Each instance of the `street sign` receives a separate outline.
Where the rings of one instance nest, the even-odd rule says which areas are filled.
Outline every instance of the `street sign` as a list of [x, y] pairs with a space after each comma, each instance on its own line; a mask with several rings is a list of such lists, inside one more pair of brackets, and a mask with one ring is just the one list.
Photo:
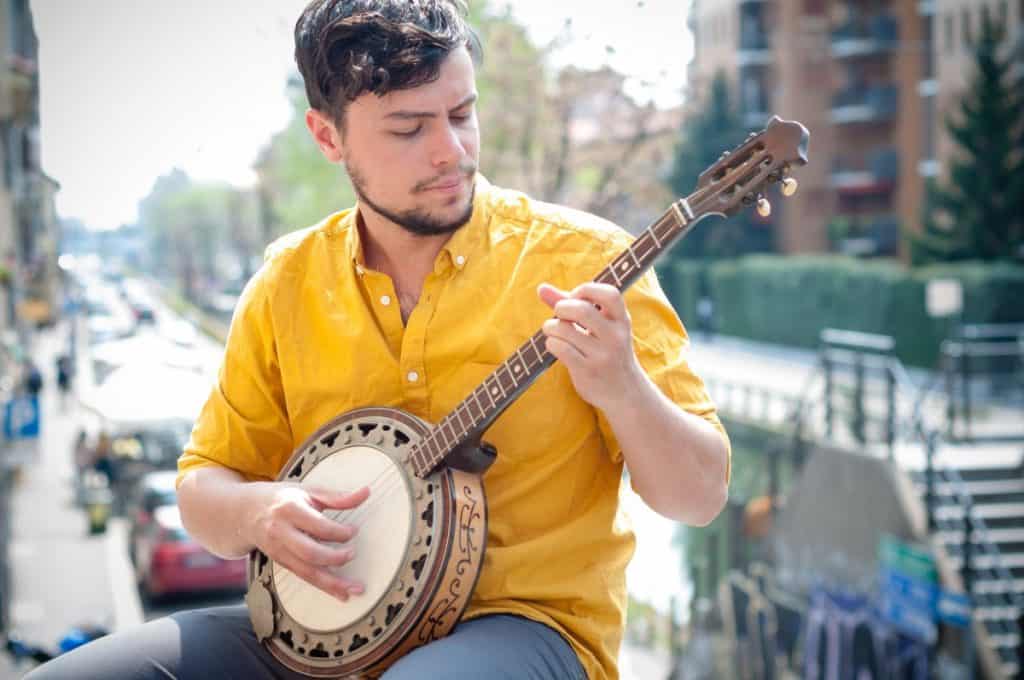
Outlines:
[[922, 546], [917, 546], [903, 542], [888, 534], [884, 534], [880, 537], [878, 552], [878, 559], [881, 566], [912, 576], [922, 581], [931, 582], [937, 582], [937, 570], [934, 559], [929, 550]]
[[19, 396], [11, 399], [4, 404], [4, 435], [9, 440], [38, 438], [40, 429], [40, 419], [39, 400], [38, 396]]
[[[879, 574], [880, 598], [883, 604], [882, 615], [887, 618], [895, 625], [919, 637], [929, 634], [936, 621], [940, 621], [953, 626], [964, 628], [968, 626], [971, 618], [971, 605], [968, 596], [943, 590], [937, 583], [921, 580], [913, 576], [881, 566]], [[923, 624], [926, 620], [930, 622], [930, 627]]]
[[970, 624], [971, 614], [971, 605], [968, 595], [940, 591], [936, 606], [936, 612], [939, 620], [950, 625], [966, 629]]
[[961, 312], [963, 305], [963, 288], [959, 280], [953, 279], [934, 279], [927, 282], [926, 287], [926, 308], [930, 317], [937, 318], [952, 316]]
[[933, 617], [912, 604], [893, 597], [888, 597], [883, 594], [880, 601], [880, 614], [894, 626], [910, 637], [930, 645], [937, 640], [937, 627]]

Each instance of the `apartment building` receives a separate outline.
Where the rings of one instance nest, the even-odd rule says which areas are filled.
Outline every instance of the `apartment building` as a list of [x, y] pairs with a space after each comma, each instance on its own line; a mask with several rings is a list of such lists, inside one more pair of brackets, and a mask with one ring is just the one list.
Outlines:
[[900, 228], [920, 229], [926, 179], [942, 175], [955, 149], [943, 122], [956, 107], [971, 73], [973, 46], [986, 11], [1007, 29], [1005, 49], [1021, 51], [1024, 0], [694, 0], [689, 21], [696, 40], [696, 54], [690, 70], [691, 104], [697, 107], [715, 72], [723, 71], [732, 83], [746, 124], [757, 129], [773, 114], [802, 121], [811, 131], [811, 164], [800, 173], [801, 189], [795, 197], [776, 203], [776, 241], [782, 253], [840, 251], [863, 255], [898, 255], [901, 247]]
[[28, 0], [0, 0], [0, 330], [14, 329], [19, 321], [30, 324], [45, 321], [52, 317], [57, 287], [56, 251], [59, 237], [54, 202], [59, 185], [40, 168], [38, 47]]

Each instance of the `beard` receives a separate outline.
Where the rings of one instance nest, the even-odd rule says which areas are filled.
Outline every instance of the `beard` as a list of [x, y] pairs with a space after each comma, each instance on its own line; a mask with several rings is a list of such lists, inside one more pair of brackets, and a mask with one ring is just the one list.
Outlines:
[[[385, 207], [371, 198], [367, 192], [365, 179], [355, 164], [347, 163], [346, 167], [353, 188], [359, 200], [380, 215], [409, 232], [419, 236], [435, 236], [453, 233], [470, 221], [473, 213], [475, 192], [475, 182], [471, 185], [468, 200], [464, 209], [457, 217], [447, 220], [431, 214], [429, 210], [424, 208], [411, 208], [400, 212]], [[476, 172], [476, 163], [466, 162], [459, 166], [460, 173], [472, 179]], [[418, 183], [412, 193], [420, 192], [435, 180]]]

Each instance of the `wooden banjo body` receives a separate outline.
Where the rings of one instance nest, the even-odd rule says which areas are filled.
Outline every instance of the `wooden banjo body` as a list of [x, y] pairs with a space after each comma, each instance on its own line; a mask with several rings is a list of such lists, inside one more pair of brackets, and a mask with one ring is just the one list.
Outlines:
[[[358, 523], [356, 558], [338, 571], [365, 584], [365, 593], [342, 602], [312, 586], [256, 550], [249, 555], [247, 601], [257, 638], [287, 667], [313, 677], [373, 678], [410, 650], [448, 634], [466, 609], [482, 565], [487, 534], [485, 494], [479, 472], [443, 467], [420, 479], [409, 462], [410, 449], [429, 432], [429, 425], [407, 412], [385, 408], [368, 408], [351, 411], [329, 422], [297, 449], [277, 479], [340, 489], [372, 488], [366, 507], [338, 513], [337, 521]], [[475, 463], [477, 467], [493, 462], [493, 456], [482, 451]]]
[[[369, 486], [372, 494], [361, 507], [325, 515], [359, 527], [355, 558], [338, 571], [366, 585], [365, 593], [342, 602], [312, 586], [255, 550], [250, 554], [247, 602], [257, 638], [287, 667], [313, 677], [370, 678], [378, 676], [405, 653], [449, 633], [467, 607], [482, 567], [487, 533], [487, 512], [481, 475], [495, 461], [495, 449], [479, 442], [489, 427], [556, 359], [545, 348], [545, 334], [538, 330], [440, 422], [433, 425], [403, 411], [386, 408], [361, 408], [336, 417], [311, 436], [295, 451], [277, 479], [348, 490]], [[748, 204], [769, 210], [761, 192], [768, 183], [781, 182], [784, 196], [796, 191], [796, 182], [786, 176], [791, 165], [805, 165], [809, 133], [801, 124], [773, 118], [767, 128], [726, 154], [700, 176], [696, 192], [676, 202], [593, 280], [625, 291], [668, 249], [707, 215], [732, 215]]]

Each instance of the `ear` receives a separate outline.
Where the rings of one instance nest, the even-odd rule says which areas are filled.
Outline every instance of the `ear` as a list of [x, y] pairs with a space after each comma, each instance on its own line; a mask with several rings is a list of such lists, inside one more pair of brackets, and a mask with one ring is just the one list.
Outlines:
[[321, 112], [312, 108], [306, 111], [305, 120], [307, 127], [315, 142], [327, 160], [333, 163], [340, 163], [344, 155], [340, 134], [332, 120]]

